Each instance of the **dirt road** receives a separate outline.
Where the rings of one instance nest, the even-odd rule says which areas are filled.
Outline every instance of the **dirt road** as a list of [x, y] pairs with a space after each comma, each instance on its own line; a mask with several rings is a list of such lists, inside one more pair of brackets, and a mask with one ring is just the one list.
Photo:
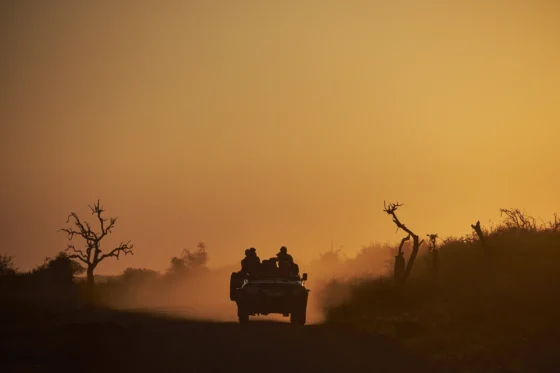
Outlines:
[[61, 319], [30, 323], [11, 323], [4, 319], [0, 341], [0, 372], [42, 372], [46, 371], [103, 372], [271, 372], [435, 372], [435, 370], [403, 350], [395, 341], [376, 335], [360, 333], [335, 326], [321, 325], [294, 326], [288, 323], [256, 320], [244, 327], [235, 322], [211, 322], [135, 312], [97, 311], [68, 315]]

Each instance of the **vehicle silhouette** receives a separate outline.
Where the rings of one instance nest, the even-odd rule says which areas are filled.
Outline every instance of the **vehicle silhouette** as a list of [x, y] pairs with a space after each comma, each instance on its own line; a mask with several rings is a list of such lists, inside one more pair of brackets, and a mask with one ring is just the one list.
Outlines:
[[307, 272], [301, 276], [297, 273], [283, 273], [276, 265], [276, 258], [271, 258], [262, 262], [259, 270], [254, 273], [249, 274], [242, 272], [232, 272], [230, 280], [230, 300], [235, 301], [237, 305], [239, 322], [245, 325], [249, 320], [249, 316], [276, 314], [280, 314], [286, 317], [290, 316], [291, 324], [305, 325], [309, 289], [304, 286], [307, 279]]

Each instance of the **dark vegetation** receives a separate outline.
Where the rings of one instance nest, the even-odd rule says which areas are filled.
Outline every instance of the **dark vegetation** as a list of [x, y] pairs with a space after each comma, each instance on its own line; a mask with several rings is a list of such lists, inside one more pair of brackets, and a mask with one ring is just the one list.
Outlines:
[[101, 240], [111, 232], [118, 218], [110, 218], [109, 222], [101, 215], [104, 211], [99, 201], [89, 208], [99, 222], [100, 229], [96, 232], [89, 223], [80, 219], [77, 214], [71, 213], [67, 220], [73, 222], [74, 227], [61, 229], [68, 235], [69, 241], [78, 236], [83, 242], [83, 247], [77, 246], [71, 243], [53, 258], [47, 257], [43, 263], [32, 270], [25, 272], [19, 271], [15, 266], [13, 257], [6, 255], [0, 255], [0, 316], [7, 320], [11, 318], [28, 316], [32, 317], [47, 318], [57, 314], [95, 307], [125, 307], [132, 304], [138, 304], [137, 300], [146, 297], [160, 296], [177, 286], [208, 273], [207, 263], [209, 258], [204, 243], [200, 242], [194, 251], [184, 249], [180, 256], [171, 258], [168, 270], [164, 274], [148, 269], [128, 268], [119, 276], [95, 276], [94, 271], [103, 260], [112, 257], [119, 259], [120, 253], [131, 254], [133, 246], [129, 242], [123, 243], [105, 252], [101, 249]]
[[[560, 244], [560, 221], [556, 214], [551, 222], [540, 222], [517, 209], [501, 209], [503, 220], [496, 226], [484, 227], [478, 222], [467, 227], [472, 231], [464, 236], [440, 238], [437, 233], [419, 234], [404, 224], [396, 214], [401, 204], [390, 204], [383, 210], [405, 234], [398, 245], [369, 244], [353, 258], [344, 258], [342, 250], [331, 249], [304, 267], [309, 272], [314, 306], [320, 307], [330, 328], [347, 331], [328, 338], [349, 333], [386, 338], [384, 344], [393, 341], [448, 372], [560, 372], [560, 365], [556, 357], [560, 344], [559, 294], [560, 288], [559, 254]], [[163, 273], [143, 268], [128, 268], [121, 275], [91, 278], [93, 271], [102, 260], [133, 249], [129, 242], [102, 252], [101, 239], [111, 232], [116, 220], [112, 218], [106, 224], [98, 201], [91, 209], [101, 225], [98, 233], [72, 213], [75, 228], [65, 230], [69, 237], [80, 236], [85, 244], [81, 249], [72, 245], [29, 272], [18, 271], [11, 256], [0, 255], [0, 317], [4, 325], [2, 330], [10, 330], [15, 320], [25, 320], [25, 325], [61, 318], [68, 320], [93, 310], [195, 304], [202, 294], [213, 294], [209, 301], [228, 302], [228, 276], [237, 266], [214, 270], [208, 268], [209, 255], [202, 241], [194, 250], [184, 250], [179, 256], [170, 258], [168, 269]], [[125, 329], [119, 326], [108, 331], [108, 338], [121, 338], [124, 345], [127, 339], [126, 334], [112, 335]], [[98, 348], [105, 342], [89, 340], [90, 347]], [[217, 334], [218, 327], [208, 323], [205, 327]], [[239, 335], [232, 332], [226, 338], [239, 339]], [[87, 333], [87, 328], [79, 327], [77, 333]], [[198, 330], [196, 326], [182, 326], [188, 330]]]
[[180, 255], [170, 259], [170, 265], [164, 273], [144, 268], [127, 268], [121, 275], [110, 277], [96, 286], [97, 303], [103, 306], [115, 308], [160, 307], [173, 307], [200, 304], [194, 299], [197, 293], [207, 293], [221, 286], [224, 290], [215, 297], [227, 297], [227, 287], [222, 284], [216, 286], [216, 281], [213, 277], [226, 278], [225, 274], [221, 276], [207, 267], [209, 255], [203, 242], [199, 242], [195, 250], [184, 249]]
[[501, 209], [502, 221], [496, 226], [484, 228], [478, 223], [470, 225], [473, 232], [462, 237], [448, 237], [438, 242], [437, 234], [428, 234], [430, 244], [421, 246], [407, 242], [413, 233], [405, 228], [394, 215], [397, 205], [392, 205], [384, 211], [393, 216], [396, 225], [408, 234], [397, 249], [396, 261], [402, 260], [405, 251], [410, 253], [409, 268], [417, 253], [424, 259], [416, 263], [409, 275], [395, 272], [375, 278], [356, 278], [345, 281], [331, 281], [321, 294], [328, 322], [395, 337], [408, 347], [429, 358], [449, 372], [555, 372], [560, 370], [557, 352], [560, 348], [560, 322], [559, 313], [560, 274], [558, 263], [560, 256], [560, 221], [555, 213], [553, 221], [538, 224], [536, 219], [517, 209]]

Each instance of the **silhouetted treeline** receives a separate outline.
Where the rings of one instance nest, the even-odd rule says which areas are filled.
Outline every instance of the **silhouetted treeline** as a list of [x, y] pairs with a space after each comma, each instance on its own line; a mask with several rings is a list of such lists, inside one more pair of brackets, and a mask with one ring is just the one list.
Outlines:
[[170, 258], [169, 268], [163, 273], [149, 269], [131, 268], [126, 269], [121, 275], [110, 277], [106, 281], [98, 283], [96, 291], [99, 303], [106, 306], [115, 307], [137, 307], [166, 306], [189, 303], [189, 290], [194, 290], [204, 286], [204, 282], [208, 281], [211, 271], [207, 266], [209, 255], [204, 244], [199, 242], [196, 251], [184, 250], [180, 256]]
[[86, 279], [82, 276], [86, 270], [79, 262], [72, 260], [66, 252], [62, 252], [53, 258], [46, 258], [44, 263], [27, 272], [19, 272], [14, 264], [14, 258], [6, 255], [0, 255], [0, 303], [4, 312], [18, 312], [23, 309], [50, 312], [63, 312], [79, 307], [96, 305], [100, 306], [107, 305], [135, 297], [139, 297], [143, 295], [152, 296], [188, 279], [193, 279], [204, 274], [209, 271], [207, 267], [208, 257], [205, 247], [201, 242], [195, 251], [184, 250], [180, 256], [171, 258], [169, 270], [162, 274], [149, 269], [128, 268], [121, 275], [108, 277], [106, 281], [100, 282], [95, 288], [93, 294], [86, 284]]

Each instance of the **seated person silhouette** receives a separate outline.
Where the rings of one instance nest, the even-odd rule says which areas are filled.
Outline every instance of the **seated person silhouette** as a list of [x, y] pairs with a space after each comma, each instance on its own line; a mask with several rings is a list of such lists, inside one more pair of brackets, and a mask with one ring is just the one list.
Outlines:
[[261, 266], [261, 275], [262, 277], [273, 278], [278, 277], [278, 267], [276, 266], [276, 262], [274, 258], [266, 260], [263, 260]]
[[241, 271], [245, 274], [252, 275], [256, 275], [259, 270], [260, 264], [260, 258], [256, 254], [256, 250], [253, 248], [245, 250], [246, 257], [241, 261]]
[[281, 277], [297, 277], [299, 273], [299, 266], [293, 261], [293, 257], [287, 253], [287, 248], [284, 246], [282, 246], [279, 253], [277, 255], [276, 261], [278, 262], [279, 270]]

